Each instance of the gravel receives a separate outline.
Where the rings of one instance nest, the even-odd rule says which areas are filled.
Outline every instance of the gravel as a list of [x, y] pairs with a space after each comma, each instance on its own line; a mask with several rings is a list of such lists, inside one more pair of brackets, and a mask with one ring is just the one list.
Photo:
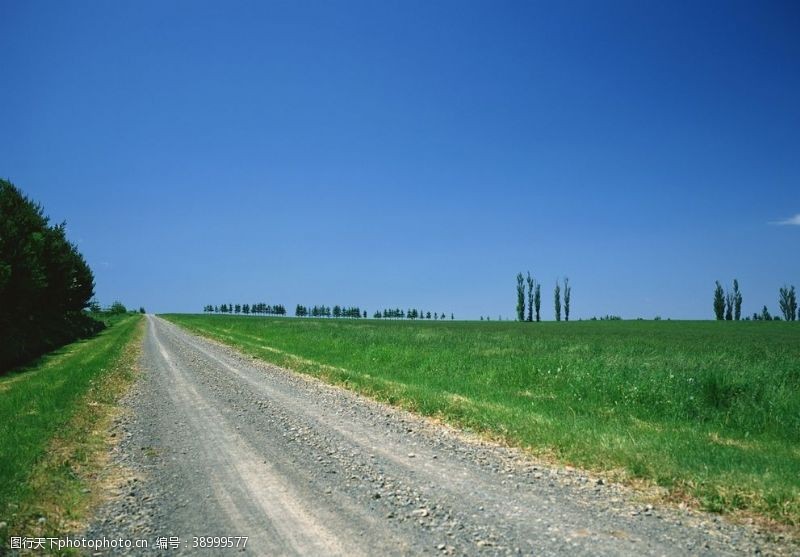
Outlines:
[[179, 538], [179, 545], [168, 554], [231, 554], [243, 548], [195, 549], [195, 536], [248, 536], [245, 552], [260, 555], [678, 555], [798, 554], [798, 546], [775, 540], [751, 527], [733, 524], [715, 515], [644, 504], [633, 490], [574, 469], [548, 466], [514, 449], [502, 447], [313, 379], [263, 363], [218, 343], [198, 337], [150, 315], [141, 364], [143, 374], [124, 402], [130, 411], [116, 423], [114, 432], [120, 439], [112, 460], [127, 476], [84, 535], [88, 538], [147, 539], [149, 549], [99, 551], [93, 554], [164, 554], [153, 547], [157, 538]]

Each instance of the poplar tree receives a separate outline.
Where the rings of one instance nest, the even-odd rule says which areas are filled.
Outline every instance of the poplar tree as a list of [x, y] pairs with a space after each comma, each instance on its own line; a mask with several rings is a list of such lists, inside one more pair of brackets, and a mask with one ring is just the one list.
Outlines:
[[569, 286], [569, 282], [568, 277], [565, 277], [564, 284], [564, 307], [565, 321], [569, 321], [570, 307], [571, 287]]
[[538, 283], [535, 285], [535, 289], [534, 300], [535, 310], [536, 322], [540, 322], [540, 317], [541, 297], [540, 286]]
[[733, 283], [734, 301], [734, 319], [738, 322], [741, 318], [742, 295], [739, 289], [738, 279], [734, 279]]
[[797, 308], [796, 294], [794, 286], [788, 287], [784, 286], [780, 290], [779, 306], [785, 321], [794, 321], [796, 316]]
[[731, 293], [726, 293], [725, 298], [725, 320], [733, 320], [733, 315], [734, 295]]
[[561, 304], [560, 289], [560, 285], [558, 281], [557, 282], [554, 292], [555, 313], [556, 321], [560, 322], [561, 318]]
[[517, 276], [517, 307], [516, 305], [517, 319], [519, 321], [523, 321], [525, 313], [525, 294], [524, 279], [521, 271]]
[[716, 287], [714, 293], [714, 299], [713, 306], [716, 320], [723, 320], [724, 316], [725, 308], [725, 296], [724, 291], [719, 281], [716, 281]]
[[527, 306], [528, 304], [527, 321], [529, 322], [533, 322], [534, 300], [534, 280], [531, 276], [529, 271], [527, 274]]

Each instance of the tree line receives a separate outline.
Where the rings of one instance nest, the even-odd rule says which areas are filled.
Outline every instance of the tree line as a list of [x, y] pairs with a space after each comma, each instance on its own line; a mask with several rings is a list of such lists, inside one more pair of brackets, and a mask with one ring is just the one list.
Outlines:
[[102, 323], [91, 318], [84, 311], [94, 294], [94, 280], [92, 271], [74, 244], [66, 239], [65, 223], [50, 226], [49, 218], [44, 216], [42, 207], [25, 196], [17, 187], [7, 180], [0, 180], [0, 340], [0, 374], [46, 352], [80, 338], [91, 336], [104, 328]]
[[[516, 312], [517, 320], [532, 322], [541, 320], [541, 285], [528, 272], [526, 278], [520, 271], [516, 278]], [[569, 321], [571, 306], [571, 288], [568, 278], [564, 278], [563, 286], [563, 312], [565, 321]], [[554, 291], [554, 313], [556, 321], [561, 321], [562, 313], [562, 292], [561, 285], [557, 279]]]
[[[738, 321], [742, 319], [742, 314], [741, 310], [743, 298], [739, 287], [738, 280], [734, 279], [732, 291], [725, 291], [719, 281], [715, 281], [713, 304], [714, 313], [716, 320]], [[798, 307], [795, 286], [780, 287], [778, 302], [784, 321], [791, 321], [800, 320], [800, 311]], [[760, 313], [754, 312], [752, 316], [743, 317], [746, 320], [763, 321], [782, 320], [779, 316], [772, 316], [765, 304]]]
[[324, 305], [311, 307], [311, 308], [298, 304], [295, 310], [295, 316], [300, 317], [322, 317], [345, 318], [366, 318], [367, 314], [366, 310], [362, 311], [359, 307], [349, 307], [334, 305], [333, 308]]
[[[443, 312], [434, 312], [433, 314], [429, 311], [425, 312], [421, 310], [411, 308], [405, 311], [399, 308], [393, 309], [385, 309], [376, 311], [373, 315], [373, 318], [378, 319], [411, 319], [409, 320], [424, 319], [442, 320], [446, 319], [446, 314]], [[450, 319], [454, 321], [454, 314], [450, 312]]]
[[257, 303], [253, 304], [237, 304], [205, 305], [203, 309], [204, 313], [240, 314], [267, 315], [273, 315], [282, 316], [287, 314], [286, 308], [282, 304], [270, 305], [263, 303]]
[[[352, 318], [368, 318], [368, 312], [357, 306], [344, 306], [337, 305], [331, 306], [321, 305], [307, 306], [297, 303], [294, 314], [297, 317]], [[272, 305], [259, 303], [257, 304], [222, 304], [218, 305], [208, 304], [203, 307], [203, 313], [258, 315], [273, 315], [282, 316], [287, 315], [286, 308], [282, 304]], [[378, 310], [371, 316], [376, 319], [424, 319], [443, 320], [447, 318], [444, 312], [426, 312], [416, 309], [404, 310], [398, 308]], [[450, 312], [450, 319], [454, 321], [454, 314]]]

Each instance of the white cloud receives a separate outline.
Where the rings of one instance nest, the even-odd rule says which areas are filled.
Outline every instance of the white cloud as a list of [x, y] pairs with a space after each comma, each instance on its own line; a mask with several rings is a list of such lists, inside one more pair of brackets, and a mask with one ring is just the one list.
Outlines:
[[792, 217], [784, 220], [778, 221], [773, 222], [772, 224], [781, 225], [793, 225], [800, 226], [800, 212]]

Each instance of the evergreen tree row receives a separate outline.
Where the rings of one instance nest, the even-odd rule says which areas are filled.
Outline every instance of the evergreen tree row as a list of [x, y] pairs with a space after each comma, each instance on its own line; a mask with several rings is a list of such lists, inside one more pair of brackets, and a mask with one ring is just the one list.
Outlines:
[[295, 310], [295, 316], [300, 317], [323, 317], [346, 318], [366, 318], [367, 314], [366, 310], [362, 311], [359, 307], [347, 307], [336, 305], [332, 308], [326, 305], [309, 307], [298, 304]]
[[238, 314], [269, 315], [283, 316], [287, 314], [286, 308], [282, 304], [273, 305], [269, 305], [265, 303], [258, 303], [254, 304], [234, 304], [206, 305], [203, 309], [204, 313]]
[[16, 186], [5, 180], [0, 180], [0, 340], [0, 373], [57, 347], [91, 335], [103, 329], [104, 325], [83, 313], [93, 295], [94, 285], [92, 272], [77, 248], [66, 239], [65, 223], [51, 226], [40, 205], [28, 199]]
[[[418, 319], [424, 319], [443, 320], [447, 318], [445, 312], [434, 312], [433, 315], [430, 311], [426, 312], [416, 309], [409, 309], [405, 311], [396, 307], [395, 309], [385, 309], [382, 311], [376, 311], [372, 318], [381, 319], [379, 318], [390, 319], [409, 319], [413, 320]], [[454, 314], [450, 313], [450, 319], [454, 321]]]

